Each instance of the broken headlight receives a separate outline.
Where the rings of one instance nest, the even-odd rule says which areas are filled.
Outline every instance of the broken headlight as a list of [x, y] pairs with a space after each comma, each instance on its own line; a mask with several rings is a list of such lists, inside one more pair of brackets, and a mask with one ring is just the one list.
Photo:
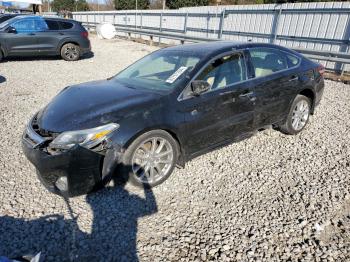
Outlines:
[[92, 148], [98, 145], [108, 137], [114, 130], [118, 129], [119, 125], [115, 123], [111, 123], [106, 125], [105, 125], [94, 128], [82, 130], [74, 131], [70, 131], [64, 132], [57, 136], [50, 144], [50, 148], [61, 149], [68, 149], [78, 144], [86, 148]]

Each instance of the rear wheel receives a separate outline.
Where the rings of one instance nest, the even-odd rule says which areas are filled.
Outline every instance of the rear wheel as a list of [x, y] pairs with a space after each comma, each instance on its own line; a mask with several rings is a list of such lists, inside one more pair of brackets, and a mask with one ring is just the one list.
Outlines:
[[162, 130], [155, 130], [146, 133], [140, 136], [132, 142], [132, 143], [127, 149], [124, 154], [122, 164], [120, 168], [123, 176], [124, 180], [129, 181], [135, 186], [149, 188], [160, 184], [166, 180], [171, 174], [176, 164], [179, 153], [178, 144], [170, 134]]
[[284, 133], [293, 135], [298, 133], [302, 131], [308, 123], [310, 115], [311, 103], [310, 99], [308, 97], [301, 95], [297, 95], [292, 104], [290, 111], [284, 124], [280, 126], [280, 130]]
[[61, 49], [61, 56], [64, 60], [69, 61], [75, 61], [79, 59], [80, 57], [80, 48], [79, 46], [72, 43], [68, 43], [64, 45], [63, 45]]

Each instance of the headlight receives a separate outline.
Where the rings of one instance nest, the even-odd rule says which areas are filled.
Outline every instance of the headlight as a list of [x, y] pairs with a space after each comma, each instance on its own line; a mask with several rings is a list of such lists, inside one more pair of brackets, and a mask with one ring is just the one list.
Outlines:
[[87, 148], [91, 148], [99, 144], [108, 137], [108, 135], [119, 127], [119, 125], [114, 123], [90, 129], [74, 131], [70, 131], [64, 132], [59, 135], [50, 143], [50, 147], [60, 149], [68, 149], [72, 147], [77, 144]]

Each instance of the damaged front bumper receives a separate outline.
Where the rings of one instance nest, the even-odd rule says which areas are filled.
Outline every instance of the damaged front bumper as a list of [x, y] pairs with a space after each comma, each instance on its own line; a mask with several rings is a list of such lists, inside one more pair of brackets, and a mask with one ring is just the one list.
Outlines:
[[106, 155], [101, 154], [77, 145], [68, 150], [54, 154], [47, 152], [47, 140], [36, 133], [29, 124], [22, 138], [22, 146], [24, 154], [35, 167], [39, 178], [43, 185], [51, 192], [67, 197], [72, 197], [88, 193], [95, 189], [98, 185], [102, 184], [102, 180], [113, 173], [118, 162], [116, 158], [120, 156], [112, 150], [107, 150]]

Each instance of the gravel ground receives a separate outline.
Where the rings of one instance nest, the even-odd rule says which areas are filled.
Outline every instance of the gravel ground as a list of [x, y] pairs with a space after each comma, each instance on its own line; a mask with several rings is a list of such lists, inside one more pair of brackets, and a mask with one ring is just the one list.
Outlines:
[[284, 260], [297, 261], [350, 261], [350, 159], [349, 152], [350, 126], [350, 85], [327, 81], [323, 100], [306, 129], [297, 136], [287, 136], [273, 130], [266, 130], [249, 139], [199, 157], [188, 163], [184, 169], [179, 169], [163, 184], [146, 193], [130, 186], [122, 187], [109, 187], [96, 193], [71, 199], [67, 202], [62, 198], [47, 192], [37, 179], [34, 169], [22, 154], [20, 144], [21, 134], [29, 117], [46, 104], [65, 86], [86, 81], [106, 78], [156, 48], [122, 40], [102, 41], [92, 37], [92, 45], [95, 56], [75, 62], [66, 62], [58, 59], [12, 60], [0, 64], [0, 181], [0, 255], [13, 256], [41, 251], [46, 261], [167, 261], [280, 261]]

